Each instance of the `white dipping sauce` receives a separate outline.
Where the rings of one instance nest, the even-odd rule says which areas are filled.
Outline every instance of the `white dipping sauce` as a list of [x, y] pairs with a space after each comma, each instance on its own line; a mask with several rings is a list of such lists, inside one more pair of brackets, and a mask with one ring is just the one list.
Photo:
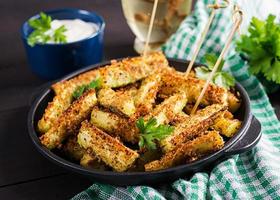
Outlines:
[[[47, 31], [49, 33], [46, 33], [52, 35], [56, 29], [64, 25], [64, 26], [67, 30], [63, 33], [66, 37], [67, 43], [75, 42], [81, 40], [88, 38], [96, 32], [98, 31], [99, 27], [94, 23], [86, 22], [82, 20], [78, 19], [73, 19], [75, 20], [53, 20], [51, 23], [51, 29]], [[47, 43], [51, 44], [56, 43], [53, 41], [48, 41]]]

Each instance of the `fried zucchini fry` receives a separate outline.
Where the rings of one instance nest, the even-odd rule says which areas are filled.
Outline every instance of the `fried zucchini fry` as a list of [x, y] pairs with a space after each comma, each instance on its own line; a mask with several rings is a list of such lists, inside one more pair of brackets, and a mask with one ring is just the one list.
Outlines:
[[128, 132], [122, 132], [123, 128], [127, 122], [128, 121], [127, 119], [116, 114], [105, 110], [101, 110], [100, 108], [96, 107], [94, 107], [92, 111], [91, 116], [90, 122], [95, 126], [98, 128], [99, 128], [110, 134], [110, 135], [120, 137], [122, 141], [129, 142], [134, 141], [130, 139], [132, 138], [131, 132], [127, 131]]
[[175, 166], [181, 164], [183, 164], [186, 159], [190, 160], [194, 161], [193, 160], [202, 156], [208, 153], [216, 151], [220, 149], [224, 146], [224, 142], [222, 138], [217, 131], [210, 131], [205, 133], [207, 134], [203, 135], [193, 140], [183, 144], [179, 145], [173, 150], [166, 153], [160, 160], [156, 160], [149, 163], [145, 165], [145, 171], [155, 171], [164, 169]]
[[125, 146], [117, 139], [110, 136], [104, 132], [94, 126], [87, 121], [84, 121], [80, 129], [78, 136], [78, 142], [82, 147], [86, 149], [90, 149], [94, 155], [102, 160], [106, 164], [113, 168], [116, 171], [120, 172], [125, 171], [133, 165], [136, 160], [139, 156], [139, 154]]
[[155, 103], [156, 95], [158, 91], [160, 84], [160, 78], [161, 80], [160, 74], [154, 74], [149, 76], [143, 80], [139, 89], [134, 99], [136, 108], [137, 108], [137, 112], [142, 116], [148, 113], [152, 110], [153, 106]]
[[116, 92], [110, 88], [103, 88], [105, 89], [101, 89], [98, 93], [98, 100], [99, 104], [106, 108], [107, 108], [113, 112], [118, 113], [127, 117], [129, 117], [133, 115], [136, 111], [133, 98], [129, 92], [123, 91], [118, 91]]
[[92, 169], [105, 170], [107, 168], [105, 164], [95, 156], [94, 155], [89, 153], [85, 153], [82, 157], [80, 161], [80, 165], [86, 168]]
[[[159, 91], [160, 95], [164, 97], [169, 96], [174, 93], [180, 91], [186, 91], [189, 103], [195, 103], [206, 81], [195, 78], [190, 77], [186, 78], [178, 73], [174, 73], [168, 72], [162, 75], [162, 79], [163, 83]], [[205, 106], [213, 104], [224, 104], [229, 106], [229, 111], [235, 112], [239, 108], [241, 103], [239, 99], [232, 93], [221, 87], [217, 86], [213, 84], [209, 84], [205, 94], [201, 102], [201, 104]]]
[[[234, 119], [232, 113], [231, 113], [227, 110], [222, 112], [221, 112], [218, 117], [214, 120], [214, 124], [210, 127], [220, 132], [220, 134], [221, 134], [227, 137], [231, 137], [240, 129], [241, 125], [241, 121], [237, 120], [239, 119]], [[179, 125], [177, 124], [183, 123], [189, 119], [189, 116], [186, 114], [182, 112], [177, 115], [173, 121], [173, 123]], [[184, 109], [186, 112], [186, 110], [187, 105]]]
[[111, 134], [114, 134], [117, 130], [119, 128], [120, 124], [125, 123], [126, 120], [118, 115], [109, 111], [102, 110], [96, 106], [97, 107], [94, 107], [92, 111], [91, 116], [90, 122], [98, 128], [99, 128]]
[[79, 161], [81, 161], [80, 160], [86, 152], [85, 149], [81, 148], [79, 144], [77, 142], [77, 137], [75, 136], [70, 136], [67, 140], [65, 144], [64, 144], [62, 148], [62, 152], [69, 158], [72, 160]]
[[[205, 81], [195, 78], [190, 78], [192, 77], [187, 78], [177, 73], [164, 73], [162, 76], [162, 82], [163, 82], [159, 92], [160, 94], [170, 96], [170, 95], [179, 91], [184, 91], [187, 93], [187, 97], [189, 101], [189, 103], [195, 103], [195, 102], [200, 94], [204, 85]], [[209, 84], [209, 85], [201, 102], [204, 105], [209, 105], [217, 103], [220, 104], [226, 104], [227, 102], [227, 91], [223, 88], [217, 86], [213, 84]]]
[[145, 120], [148, 120], [153, 117], [154, 118], [156, 119], [158, 124], [168, 124], [176, 115], [182, 111], [188, 101], [187, 96], [185, 92], [182, 92], [175, 94], [164, 100], [161, 104], [157, 105], [155, 109], [149, 114], [144, 117]]
[[214, 120], [218, 117], [220, 112], [226, 109], [226, 106], [219, 104], [214, 104], [212, 105], [200, 110], [195, 114], [191, 116], [184, 122], [175, 126], [175, 128], [172, 134], [164, 139], [160, 141], [160, 145], [164, 152], [167, 152], [172, 150], [177, 147], [176, 146], [186, 142], [202, 134], [202, 132], [207, 130], [210, 126], [214, 124]]
[[88, 153], [85, 149], [80, 146], [77, 141], [77, 136], [70, 136], [67, 140], [65, 144], [62, 149], [63, 153], [70, 159], [75, 161], [79, 161], [81, 165], [87, 168], [101, 169], [105, 169], [106, 168], [105, 164], [100, 161], [97, 157], [92, 154]]
[[240, 129], [241, 125], [241, 121], [240, 121], [237, 119], [233, 119], [233, 118], [232, 114], [228, 111], [223, 111], [215, 121], [213, 127], [216, 130], [220, 131], [221, 134], [227, 137], [231, 137]]
[[[186, 94], [183, 92], [174, 95], [164, 100], [161, 104], [157, 105], [155, 109], [149, 114], [145, 116], [144, 115], [144, 120], [147, 121], [151, 118], [155, 118], [157, 120], [157, 124], [168, 124], [178, 113], [182, 111], [182, 110], [186, 104], [187, 101]], [[119, 131], [126, 137], [125, 141], [128, 141], [132, 143], [137, 143], [139, 139], [139, 132], [135, 124], [135, 123], [137, 119], [132, 117], [128, 121], [122, 128], [123, 129]]]
[[69, 108], [62, 113], [52, 127], [45, 134], [40, 137], [41, 143], [45, 146], [50, 149], [52, 149], [59, 146], [68, 136], [74, 133], [79, 129], [80, 123], [84, 120], [89, 116], [92, 109], [96, 104], [97, 102], [96, 93], [94, 89], [91, 89], [86, 92], [77, 100], [73, 102]]
[[62, 81], [52, 85], [52, 89], [54, 90], [56, 95], [53, 100], [48, 106], [45, 110], [45, 112], [42, 118], [38, 123], [38, 130], [42, 133], [46, 133], [52, 126], [57, 119], [60, 114], [67, 109], [70, 105], [73, 99], [72, 95], [76, 88], [82, 85], [89, 84], [90, 82], [99, 78], [102, 80], [102, 87], [118, 87], [133, 83], [141, 79], [146, 77], [151, 74], [155, 71], [167, 68], [168, 66], [168, 62], [165, 57], [162, 53], [157, 52], [157, 53], [148, 54], [145, 59], [145, 63], [143, 64], [143, 57], [137, 57], [125, 59], [119, 62], [114, 62], [110, 65], [101, 68], [96, 70], [92, 70], [66, 81]]
[[235, 112], [239, 109], [241, 105], [241, 101], [238, 93], [237, 96], [232, 93], [229, 90], [228, 92], [228, 100], [229, 108], [230, 112], [234, 113]]
[[55, 96], [52, 102], [49, 102], [47, 107], [43, 116], [38, 122], [38, 129], [41, 134], [46, 133], [51, 127], [61, 114], [71, 103], [72, 102], [72, 98], [65, 99], [61, 96]]

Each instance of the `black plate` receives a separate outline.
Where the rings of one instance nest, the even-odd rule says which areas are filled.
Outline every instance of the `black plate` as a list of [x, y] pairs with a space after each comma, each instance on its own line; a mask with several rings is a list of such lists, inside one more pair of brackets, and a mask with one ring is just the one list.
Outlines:
[[[44, 111], [47, 105], [52, 99], [54, 95], [52, 90], [49, 87], [39, 94], [32, 105], [28, 117], [28, 128], [30, 136], [37, 149], [48, 159], [56, 164], [72, 171], [83, 175], [96, 181], [121, 186], [147, 184], [154, 184], [172, 181], [198, 171], [206, 170], [206, 168], [223, 160], [229, 156], [236, 154], [242, 153], [249, 150], [257, 144], [261, 136], [261, 126], [258, 120], [251, 113], [249, 97], [244, 88], [238, 83], [236, 83], [236, 90], [240, 93], [242, 101], [242, 106], [236, 114], [236, 117], [242, 120], [242, 125], [239, 131], [230, 139], [226, 143], [222, 149], [199, 160], [191, 163], [158, 171], [150, 172], [122, 172], [122, 173], [110, 171], [102, 171], [91, 169], [87, 169], [77, 164], [71, 162], [57, 155], [45, 147], [41, 145], [36, 128], [38, 120], [42, 117]], [[71, 78], [86, 71], [106, 65], [110, 63], [110, 61], [108, 61], [79, 70], [65, 77], [60, 80], [66, 80]], [[184, 71], [187, 65], [186, 61], [172, 59], [168, 59], [171, 66], [175, 67], [178, 71]]]

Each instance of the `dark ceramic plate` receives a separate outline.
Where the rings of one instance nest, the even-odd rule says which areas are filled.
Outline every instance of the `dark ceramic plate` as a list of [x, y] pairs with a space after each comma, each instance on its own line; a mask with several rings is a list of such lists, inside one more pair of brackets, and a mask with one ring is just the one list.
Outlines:
[[[52, 99], [54, 95], [52, 90], [48, 88], [41, 92], [32, 105], [28, 117], [28, 127], [30, 136], [38, 151], [44, 155], [48, 159], [56, 164], [72, 171], [83, 175], [96, 181], [122, 186], [132, 185], [164, 183], [186, 176], [198, 171], [204, 171], [220, 162], [226, 158], [235, 154], [239, 154], [248, 151], [257, 144], [261, 136], [261, 126], [258, 120], [251, 113], [249, 97], [244, 88], [238, 83], [236, 83], [235, 89], [240, 93], [242, 101], [242, 106], [236, 114], [235, 116], [241, 120], [242, 120], [242, 125], [238, 133], [227, 141], [222, 149], [216, 152], [202, 158], [194, 162], [158, 171], [150, 172], [122, 172], [122, 173], [111, 171], [102, 171], [91, 169], [87, 169], [75, 163], [69, 161], [59, 156], [41, 145], [36, 128], [37, 122], [42, 116], [47, 105]], [[66, 80], [92, 69], [104, 66], [110, 63], [110, 60], [75, 72], [63, 78], [62, 80]], [[178, 71], [184, 71], [187, 65], [187, 61], [168, 59], [171, 66], [175, 67]]]

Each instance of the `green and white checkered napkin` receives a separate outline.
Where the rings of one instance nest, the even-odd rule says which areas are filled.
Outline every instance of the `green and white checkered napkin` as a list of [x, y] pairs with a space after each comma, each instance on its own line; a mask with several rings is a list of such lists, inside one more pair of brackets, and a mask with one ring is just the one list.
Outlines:
[[[105, 184], [95, 183], [90, 187], [73, 198], [74, 200], [89, 199], [207, 199], [280, 199], [280, 124], [276, 116], [262, 85], [255, 77], [248, 74], [246, 63], [241, 59], [232, 46], [226, 60], [226, 66], [240, 83], [245, 87], [250, 97], [253, 114], [258, 118], [262, 125], [262, 131], [263, 135], [257, 146], [250, 151], [233, 157], [217, 165], [209, 174], [204, 172], [196, 173], [189, 179], [180, 179], [170, 184], [156, 188], [145, 186], [139, 186], [117, 187]], [[183, 22], [176, 33], [172, 36], [163, 48], [165, 54], [169, 57], [190, 59], [199, 36], [208, 18], [210, 12], [205, 5], [213, 1], [199, 0], [192, 15]], [[218, 11], [206, 40], [198, 57], [197, 61], [201, 61], [201, 59], [206, 52], [213, 53], [219, 53], [225, 42], [227, 34], [231, 27], [231, 8]], [[252, 15], [258, 14], [258, 2], [263, 1], [249, 0], [237, 1], [241, 4], [242, 8], [245, 12], [245, 23], [248, 23]]]

